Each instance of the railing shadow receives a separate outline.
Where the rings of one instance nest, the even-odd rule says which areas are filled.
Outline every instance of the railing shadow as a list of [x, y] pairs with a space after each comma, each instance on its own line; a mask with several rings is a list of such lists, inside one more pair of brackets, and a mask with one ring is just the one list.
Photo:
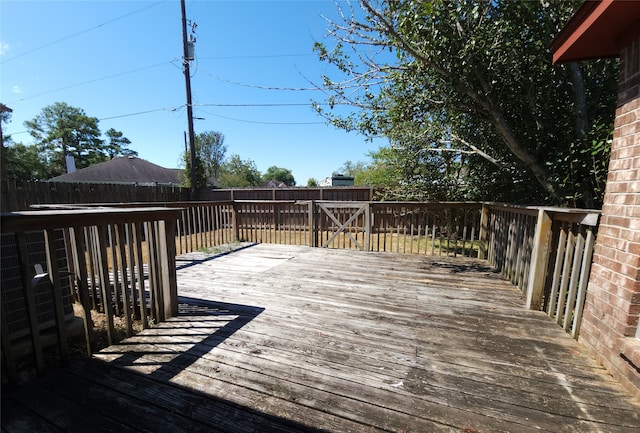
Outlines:
[[257, 243], [247, 243], [249, 244], [239, 246], [235, 248], [229, 249], [228, 251], [224, 251], [199, 259], [193, 258], [189, 256], [194, 253], [187, 253], [183, 255], [176, 256], [176, 270], [180, 270], [184, 269], [216, 259], [257, 245]]
[[[178, 316], [153, 328], [148, 332], [140, 334], [133, 339], [126, 340], [100, 352], [101, 356], [116, 356], [110, 363], [120, 367], [130, 367], [136, 365], [141, 365], [140, 361], [143, 357], [152, 360], [145, 365], [153, 364], [156, 368], [147, 375], [163, 381], [168, 381], [196, 362], [254, 319], [265, 310], [260, 307], [203, 300], [179, 296], [179, 309]], [[128, 345], [131, 350], [125, 350]]]

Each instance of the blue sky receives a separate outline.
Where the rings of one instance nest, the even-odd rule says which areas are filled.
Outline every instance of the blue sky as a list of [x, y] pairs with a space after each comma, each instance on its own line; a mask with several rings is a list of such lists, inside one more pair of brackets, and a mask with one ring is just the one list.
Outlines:
[[[177, 167], [184, 147], [184, 132], [187, 128], [185, 82], [181, 67], [182, 43], [180, 4], [178, 0], [153, 1], [58, 1], [0, 0], [0, 100], [14, 110], [11, 123], [4, 130], [17, 142], [32, 143], [22, 122], [33, 118], [47, 105], [62, 102], [81, 108], [90, 116], [98, 117], [101, 132], [111, 128], [122, 131], [141, 158], [166, 167]], [[313, 42], [325, 40], [327, 25], [324, 16], [336, 18], [336, 6], [332, 0], [244, 1], [191, 0], [186, 2], [187, 18], [196, 24], [196, 60], [191, 63], [194, 116], [205, 120], [194, 120], [195, 133], [210, 130], [224, 133], [227, 153], [253, 160], [263, 173], [272, 164], [292, 170], [298, 184], [304, 186], [309, 178], [323, 179], [347, 161], [367, 161], [366, 154], [384, 144], [383, 140], [372, 143], [356, 133], [347, 133], [329, 126], [311, 108], [311, 100], [323, 100], [320, 91], [282, 89], [310, 89], [325, 74], [332, 76], [332, 70], [312, 52]]]

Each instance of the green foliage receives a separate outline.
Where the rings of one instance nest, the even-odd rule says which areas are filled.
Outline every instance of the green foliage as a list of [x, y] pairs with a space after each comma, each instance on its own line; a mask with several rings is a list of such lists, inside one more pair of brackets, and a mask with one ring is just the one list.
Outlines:
[[40, 157], [40, 153], [35, 145], [25, 145], [21, 143], [15, 143], [4, 148], [4, 155], [6, 166], [6, 173], [3, 173], [3, 178], [26, 180], [32, 180], [47, 179], [51, 177], [49, 170], [44, 160]]
[[318, 187], [318, 181], [314, 178], [312, 177], [307, 180], [307, 187]]
[[115, 128], [111, 128], [105, 132], [107, 139], [105, 150], [109, 158], [112, 159], [118, 156], [138, 156], [138, 152], [127, 148], [132, 143], [128, 138], [124, 137], [123, 133], [114, 129]]
[[243, 161], [240, 156], [234, 153], [229, 159], [222, 164], [221, 169], [221, 173], [219, 181], [221, 187], [240, 187], [259, 186], [261, 183], [261, 176], [255, 164], [255, 162], [249, 159]]
[[28, 129], [49, 168], [50, 177], [61, 175], [66, 172], [65, 154], [75, 157], [75, 165], [79, 169], [107, 160], [107, 156], [104, 152], [104, 143], [100, 138], [100, 132], [97, 118], [87, 116], [83, 110], [64, 103], [58, 102], [43, 108], [40, 114], [30, 121], [26, 121], [25, 125]]
[[[196, 168], [196, 176], [197, 188], [201, 188], [215, 185], [221, 173], [221, 168], [225, 158], [227, 147], [224, 143], [224, 136], [221, 132], [207, 131], [195, 135]], [[185, 167], [184, 174], [186, 186], [190, 186], [191, 182], [190, 151], [186, 150], [183, 156]]]
[[267, 182], [273, 180], [285, 183], [286, 185], [291, 187], [297, 185], [292, 171], [288, 169], [275, 166], [270, 166], [267, 170], [262, 177], [262, 182]]
[[[34, 140], [34, 149], [29, 146], [25, 146], [26, 153], [22, 154], [16, 150], [13, 154], [13, 163], [22, 168], [14, 170], [13, 175], [18, 176], [23, 179], [46, 179], [66, 173], [66, 166], [65, 155], [74, 156], [76, 168], [81, 169], [107, 160], [117, 156], [130, 155], [136, 155], [136, 152], [127, 148], [130, 142], [122, 133], [112, 128], [107, 131], [108, 143], [102, 140], [97, 118], [87, 116], [83, 110], [61, 102], [44, 107], [34, 119], [24, 122]], [[38, 157], [34, 159], [34, 151]]]
[[[552, 66], [548, 45], [580, 3], [576, 1], [539, 2], [453, 0], [449, 1], [376, 1], [360, 0], [364, 14], [350, 16], [343, 10], [346, 22], [332, 24], [331, 31], [337, 41], [334, 48], [317, 43], [314, 49], [322, 60], [335, 66], [335, 75], [342, 80], [325, 78], [324, 83], [332, 92], [328, 100], [329, 112], [317, 104], [315, 108], [335, 126], [348, 130], [355, 130], [370, 137], [385, 136], [392, 144], [373, 161], [376, 176], [400, 196], [451, 199], [457, 198], [498, 200], [511, 197], [518, 201], [565, 204], [568, 196], [573, 204], [582, 206], [601, 203], [605, 172], [599, 168], [593, 169], [592, 151], [604, 152], [593, 143], [606, 143], [613, 120], [616, 90], [616, 62], [610, 60], [568, 65]], [[335, 109], [338, 105], [351, 105], [354, 111], [346, 115]], [[591, 179], [587, 182], [577, 179], [586, 173]], [[350, 52], [344, 45], [348, 40]]]
[[558, 163], [564, 167], [568, 167], [567, 171], [557, 174], [556, 182], [560, 185], [566, 201], [573, 206], [584, 204], [588, 207], [598, 207], [600, 204], [599, 200], [604, 194], [605, 185], [608, 171], [608, 164], [610, 155], [613, 132], [609, 125], [596, 124], [583, 138], [569, 144], [567, 152]]
[[209, 179], [216, 178], [220, 175], [220, 170], [226, 155], [227, 147], [224, 143], [224, 136], [222, 133], [213, 131], [206, 131], [196, 135], [196, 139], [198, 154], [206, 175]]

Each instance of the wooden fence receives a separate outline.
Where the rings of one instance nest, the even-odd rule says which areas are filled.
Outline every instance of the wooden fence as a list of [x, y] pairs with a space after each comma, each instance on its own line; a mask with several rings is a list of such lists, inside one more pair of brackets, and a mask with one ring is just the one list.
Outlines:
[[[31, 211], [2, 214], [2, 234], [15, 237], [14, 251], [3, 248], [3, 254], [17, 257], [22, 294], [10, 302], [6, 288], [2, 291], [2, 344], [3, 364], [10, 378], [16, 381], [16, 359], [30, 353], [39, 372], [45, 368], [44, 351], [52, 337], [61, 360], [65, 361], [69, 357], [67, 317], [62, 287], [68, 287], [82, 307], [84, 336], [88, 353], [91, 353], [94, 341], [91, 308], [106, 313], [107, 335], [110, 344], [115, 342], [114, 315], [124, 318], [127, 335], [131, 335], [132, 321], [136, 316], [147, 326], [149, 317], [158, 323], [178, 313], [174, 237], [179, 211], [165, 208], [120, 208], [115, 209], [96, 209]], [[45, 292], [40, 294], [49, 299], [44, 306], [53, 312], [54, 324], [51, 329], [41, 324], [42, 306], [36, 303], [34, 272], [45, 275]], [[34, 271], [26, 235], [34, 233], [44, 233], [46, 263], [36, 265], [42, 269]], [[15, 316], [16, 311], [9, 310], [16, 310], [26, 318], [27, 335], [23, 338], [20, 333], [12, 332], [7, 317]], [[58, 248], [57, 241], [62, 235], [64, 248]], [[61, 262], [67, 266], [60, 267]]]
[[4, 212], [10, 212], [28, 210], [34, 205], [93, 203], [121, 203], [144, 202], [169, 202], [189, 200], [189, 189], [173, 186], [141, 186], [130, 184], [84, 183], [51, 182], [43, 181], [19, 181], [2, 179], [0, 183], [0, 209]]
[[198, 192], [198, 200], [205, 201], [233, 201], [244, 200], [259, 201], [261, 200], [282, 201], [320, 200], [339, 201], [368, 201], [373, 200], [375, 189], [368, 187], [318, 187], [314, 188], [310, 187], [292, 187], [288, 188], [247, 188], [217, 189]]
[[[66, 204], [70, 205], [79, 204], [157, 202], [155, 203], [185, 202], [190, 200], [190, 190], [184, 187], [159, 185], [149, 186], [130, 184], [49, 182], [47, 181], [23, 181], [2, 179], [0, 183], [0, 209], [4, 212], [27, 210], [34, 205]], [[305, 188], [247, 188], [202, 190], [197, 193], [199, 201], [271, 200], [276, 201], [322, 200], [341, 201], [366, 201], [373, 200], [374, 189], [367, 187], [339, 187]]]

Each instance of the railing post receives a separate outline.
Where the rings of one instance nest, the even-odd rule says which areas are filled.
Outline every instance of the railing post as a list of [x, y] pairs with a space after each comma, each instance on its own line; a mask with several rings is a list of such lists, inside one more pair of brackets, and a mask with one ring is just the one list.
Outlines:
[[310, 238], [309, 242], [311, 247], [317, 247], [317, 229], [315, 213], [315, 204], [313, 200], [308, 201], [308, 224], [309, 228]]
[[[239, 231], [238, 210], [237, 205], [235, 201], [233, 201], [232, 204], [232, 227], [234, 235], [234, 242], [238, 242], [240, 240]], [[233, 194], [233, 189], [232, 192]]]
[[279, 203], [273, 201], [273, 215], [274, 233], [275, 243], [282, 243], [282, 234], [280, 231], [280, 208]]
[[367, 201], [366, 205], [365, 216], [365, 237], [364, 250], [366, 251], [370, 251], [370, 246], [371, 224], [372, 217], [371, 212], [371, 203]]
[[175, 259], [175, 244], [172, 239], [175, 239], [175, 221], [170, 220], [161, 220], [158, 222], [159, 232], [158, 236], [159, 246], [159, 255], [160, 265], [162, 272], [161, 277], [162, 281], [163, 299], [164, 304], [163, 306], [165, 319], [170, 317], [174, 317], [178, 315], [178, 306], [177, 281]]
[[478, 240], [478, 259], [487, 259], [487, 246], [489, 222], [489, 209], [486, 203], [483, 203], [481, 209], [480, 224], [480, 228]]
[[543, 209], [539, 209], [538, 214], [531, 258], [529, 276], [527, 287], [527, 308], [533, 310], [540, 310], [543, 302], [544, 290], [550, 251], [552, 228], [552, 221], [550, 213]]

